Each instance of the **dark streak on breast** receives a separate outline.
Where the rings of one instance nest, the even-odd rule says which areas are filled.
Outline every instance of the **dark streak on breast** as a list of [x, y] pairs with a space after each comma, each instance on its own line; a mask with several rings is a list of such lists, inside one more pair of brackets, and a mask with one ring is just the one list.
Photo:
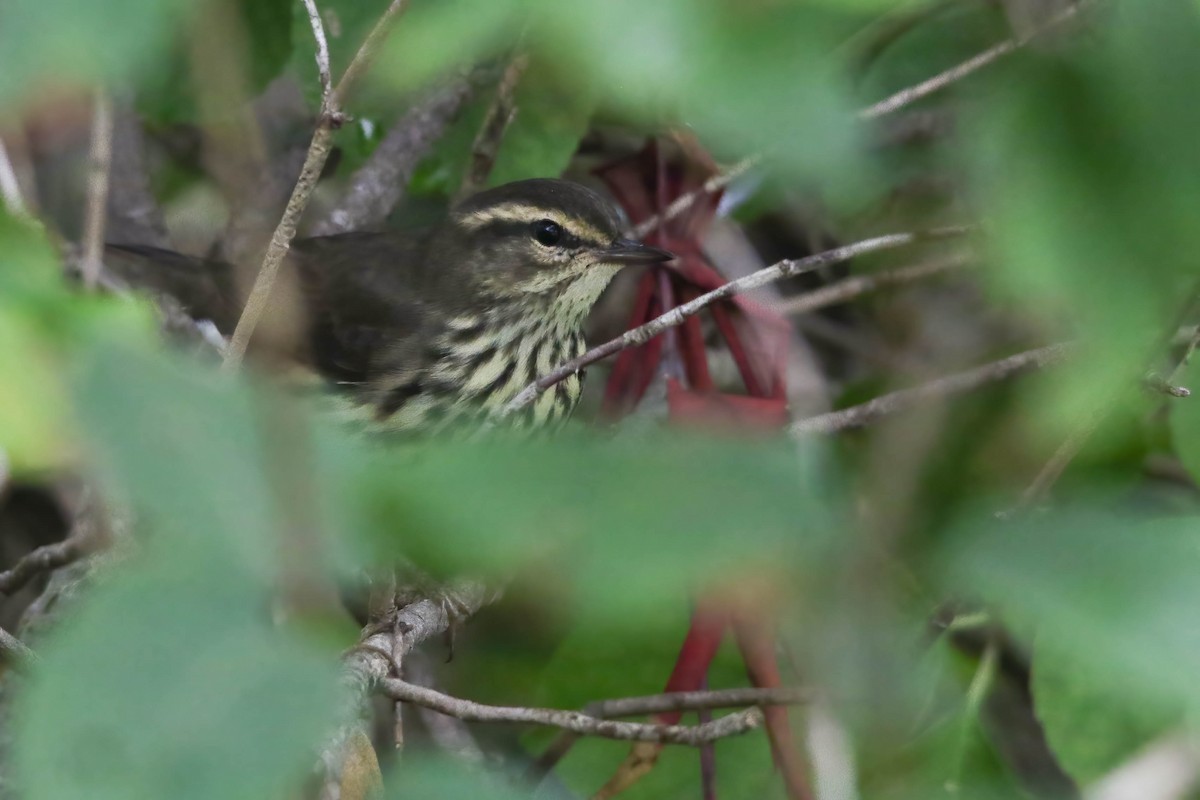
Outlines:
[[417, 378], [389, 390], [378, 407], [378, 415], [381, 419], [390, 416], [400, 409], [408, 400], [422, 392], [423, 388], [421, 380]]

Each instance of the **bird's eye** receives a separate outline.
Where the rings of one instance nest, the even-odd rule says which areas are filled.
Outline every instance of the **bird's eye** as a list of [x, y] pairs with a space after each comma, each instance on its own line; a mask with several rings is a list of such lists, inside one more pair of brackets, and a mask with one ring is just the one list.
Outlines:
[[545, 246], [555, 246], [561, 242], [563, 235], [563, 230], [561, 226], [552, 220], [547, 219], [543, 219], [533, 223], [533, 236], [537, 242]]

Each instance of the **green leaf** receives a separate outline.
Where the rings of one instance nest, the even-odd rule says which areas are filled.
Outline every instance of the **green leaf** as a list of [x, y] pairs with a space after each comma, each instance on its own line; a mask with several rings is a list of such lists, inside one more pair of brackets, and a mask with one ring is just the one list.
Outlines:
[[1089, 506], [1028, 519], [967, 523], [958, 530], [946, 549], [950, 591], [986, 600], [1020, 629], [1036, 629], [1040, 643], [1053, 642], [1053, 658], [1067, 658], [1074, 665], [1098, 664], [1089, 682], [1113, 687], [1108, 699], [1093, 698], [1101, 713], [1120, 718], [1114, 707], [1176, 708], [1200, 701], [1200, 692], [1191, 667], [1200, 657], [1200, 638], [1190, 620], [1191, 611], [1200, 601], [1200, 528], [1194, 518], [1184, 517], [1148, 522], [1103, 509], [1103, 495], [1096, 495]]
[[1101, 777], [1127, 760], [1146, 745], [1182, 722], [1183, 710], [1179, 705], [1128, 697], [1122, 676], [1107, 661], [1061, 647], [1052, 637], [1041, 636], [1036, 647], [1032, 684], [1036, 713], [1056, 758], [1067, 773], [1082, 785]]
[[505, 133], [489, 181], [490, 185], [499, 185], [511, 181], [535, 177], [559, 177], [567, 167], [588, 127], [595, 101], [594, 94], [585, 87], [564, 85], [555, 79], [550, 66], [533, 61], [526, 70], [515, 92], [516, 116]]
[[333, 489], [338, 517], [364, 549], [366, 563], [379, 563], [405, 555], [428, 568], [499, 573], [541, 566], [545, 591], [566, 590], [583, 613], [619, 618], [744, 568], [788, 571], [814, 567], [830, 544], [831, 514], [837, 495], [817, 468], [827, 468], [816, 449], [799, 456], [790, 444], [711, 441], [679, 434], [614, 441], [566, 433], [550, 441], [429, 444], [385, 453], [364, 450], [361, 457], [337, 459], [344, 467], [323, 479]]
[[0, 107], [35, 99], [43, 92], [61, 89], [73, 83], [92, 84], [123, 80], [156, 67], [170, 45], [180, 12], [190, 5], [182, 0], [107, 0], [103, 3], [84, 0], [6, 0], [0, 7]]
[[297, 4], [292, 0], [238, 0], [236, 8], [249, 41], [249, 77], [253, 92], [257, 91], [278, 75], [291, 58], [293, 45], [293, 13]]
[[252, 395], [233, 381], [198, 380], [137, 347], [97, 335], [76, 390], [77, 405], [108, 484], [136, 510], [137, 550], [103, 578], [37, 649], [43, 660], [16, 702], [14, 762], [26, 798], [259, 798], [296, 792], [311, 771], [314, 749], [335, 718], [337, 647], [320, 648], [273, 620], [271, 612], [287, 579], [280, 538], [290, 532], [265, 475], [271, 431], [254, 413]]
[[79, 383], [80, 415], [104, 468], [101, 473], [119, 493], [134, 502], [150, 528], [222, 539], [241, 552], [245, 563], [270, 576], [277, 569], [276, 516], [272, 487], [265, 471], [268, 460], [263, 448], [261, 425], [267, 398], [256, 398], [241, 386], [200, 369], [186, 369], [189, 363], [172, 364], [160, 355], [110, 340], [91, 351]]
[[509, 782], [489, 773], [473, 770], [462, 761], [422, 755], [422, 758], [402, 759], [397, 769], [385, 781], [387, 788], [386, 797], [401, 800], [418, 797], [433, 800], [457, 800], [461, 798], [484, 797], [496, 800], [523, 800], [529, 796], [528, 792], [520, 790]]
[[267, 612], [270, 586], [256, 582], [219, 538], [194, 529], [190, 538], [172, 536], [151, 546], [153, 552], [127, 562], [92, 591], [38, 648], [41, 658], [36, 674], [18, 695], [14, 711], [15, 737], [13, 759], [23, 796], [31, 799], [169, 797], [184, 800], [254, 798], [284, 795], [299, 788], [311, 770], [314, 748], [334, 716], [336, 651], [322, 651], [273, 625]]
[[1176, 452], [1185, 467], [1195, 479], [1200, 477], [1200, 357], [1193, 357], [1183, 370], [1181, 380], [1183, 385], [1191, 389], [1193, 395], [1171, 403], [1169, 420], [1172, 440]]
[[981, 198], [989, 224], [988, 243], [997, 257], [987, 275], [993, 289], [1024, 314], [1033, 313], [1089, 345], [1077, 369], [1047, 406], [1059, 413], [1054, 422], [1059, 429], [1118, 387], [1130, 384], [1145, 369], [1154, 347], [1194, 288], [1200, 235], [1193, 221], [1200, 212], [1200, 198], [1183, 184], [1183, 177], [1200, 169], [1200, 154], [1183, 133], [1200, 123], [1200, 87], [1177, 77], [1200, 69], [1200, 21], [1194, 7], [1176, 2], [1116, 3], [1110, 26], [1086, 44], [1048, 56], [1024, 55], [1026, 68], [1006, 75], [1005, 85], [984, 107], [979, 126], [968, 137], [980, 180]]

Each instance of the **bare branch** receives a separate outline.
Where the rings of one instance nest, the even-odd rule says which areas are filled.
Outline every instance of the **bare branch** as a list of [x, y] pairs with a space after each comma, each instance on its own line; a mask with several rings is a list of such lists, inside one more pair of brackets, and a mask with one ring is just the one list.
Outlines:
[[[1053, 18], [1039, 30], [1024, 38], [1007, 40], [925, 81], [897, 92], [889, 97], [859, 111], [857, 116], [862, 120], [873, 120], [892, 113], [941, 90], [1008, 55], [1075, 16], [1080, 6], [1072, 6]], [[650, 217], [634, 228], [633, 234], [642, 239], [664, 221], [676, 218], [687, 211], [697, 200], [724, 188], [758, 164], [762, 159], [761, 154], [747, 158], [711, 178], [700, 188], [682, 196], [669, 205], [661, 214]]]
[[632, 232], [636, 238], [644, 238], [664, 221], [676, 218], [689, 210], [696, 201], [723, 189], [749, 171], [762, 161], [762, 157], [756, 155], [745, 158], [729, 168], [711, 177], [699, 188], [681, 196], [671, 203], [662, 213], [648, 218], [634, 228]]
[[322, 98], [324, 103], [328, 102], [333, 91], [331, 63], [325, 30], [319, 11], [314, 0], [303, 0], [316, 44], [315, 60], [317, 65], [319, 82], [322, 90]]
[[111, 99], [101, 90], [97, 90], [95, 97], [89, 156], [87, 194], [84, 222], [82, 272], [85, 287], [89, 290], [95, 289], [100, 271], [104, 243], [109, 179], [112, 158], [113, 116]]
[[402, 197], [415, 169], [470, 98], [474, 88], [470, 76], [461, 76], [443, 86], [437, 87], [416, 103], [391, 129], [375, 149], [364, 165], [350, 178], [349, 185], [339, 204], [329, 211], [325, 218], [312, 227], [315, 235], [327, 235], [368, 228], [381, 223]]
[[6, 630], [0, 627], [0, 659], [6, 661], [19, 669], [26, 669], [37, 661], [37, 655], [26, 645]]
[[587, 705], [583, 712], [591, 716], [607, 719], [620, 717], [741, 707], [752, 706], [797, 705], [811, 701], [811, 693], [803, 689], [791, 688], [735, 688], [718, 690], [671, 692], [645, 696], [622, 698], [594, 702]]
[[458, 194], [459, 198], [471, 195], [484, 187], [495, 163], [504, 134], [516, 115], [515, 95], [516, 87], [529, 63], [526, 54], [516, 54], [508, 64], [497, 86], [496, 94], [472, 146], [469, 168], [464, 175]]
[[1007, 511], [1001, 512], [1001, 516], [1010, 516], [1016, 513], [1030, 509], [1043, 499], [1098, 428], [1106, 416], [1107, 406], [1099, 405], [1091, 410], [1078, 426], [1059, 446], [1022, 493], [1015, 507]]
[[[575, 734], [623, 740], [690, 745], [695, 746], [718, 739], [747, 732], [762, 725], [762, 712], [757, 707], [723, 717], [712, 722], [694, 726], [664, 725], [613, 721], [592, 716], [584, 712], [541, 708], [492, 706], [458, 698], [392, 678], [380, 681], [380, 687], [389, 697], [433, 709], [443, 714], [472, 722], [498, 722], [536, 724], [560, 728]], [[631, 698], [623, 702], [632, 705], [634, 700], [646, 700], [648, 705], [653, 704], [646, 698]]]
[[805, 314], [823, 308], [844, 303], [863, 295], [880, 289], [912, 283], [959, 269], [971, 263], [971, 258], [963, 253], [893, 270], [867, 275], [854, 276], [791, 298], [780, 305], [779, 310], [787, 314]]
[[1061, 25], [1076, 16], [1081, 5], [1072, 5], [1048, 21], [1044, 26], [1025, 37], [1006, 40], [951, 68], [918, 84], [904, 89], [860, 111], [859, 119], [870, 120], [889, 114], [937, 92], [995, 62]]
[[923, 385], [890, 393], [853, 407], [800, 420], [792, 425], [789, 432], [794, 436], [817, 433], [826, 434], [862, 427], [883, 417], [905, 410], [931, 398], [942, 398], [971, 391], [1034, 369], [1047, 367], [1064, 361], [1074, 346], [1061, 343], [1024, 352], [960, 373], [929, 382]]
[[776, 281], [845, 261], [869, 253], [905, 246], [919, 242], [962, 236], [971, 229], [964, 227], [953, 227], [928, 231], [891, 234], [873, 238], [795, 260], [785, 260], [717, 288], [603, 344], [591, 349], [582, 355], [565, 363], [526, 387], [498, 412], [498, 416], [504, 417], [532, 403], [540, 393], [587, 366], [625, 348], [642, 344], [668, 329], [682, 324], [684, 320], [717, 301]]
[[0, 138], [0, 197], [3, 201], [5, 209], [12, 215], [23, 215], [26, 210], [26, 206], [21, 195], [20, 187], [11, 161], [4, 143]]
[[498, 593], [475, 581], [462, 581], [443, 590], [438, 598], [426, 598], [406, 605], [368, 628], [359, 644], [348, 651], [345, 657], [342, 681], [348, 690], [347, 704], [341, 715], [345, 722], [321, 751], [321, 761], [325, 766], [327, 787], [339, 781], [346, 754], [362, 736], [362, 726], [356, 721], [363, 702], [373, 688], [393, 673], [398, 661], [404, 659], [419, 643], [448, 631], [455, 622], [467, 618], [497, 598]]
[[[323, 112], [313, 136], [302, 170], [281, 219], [272, 236], [262, 263], [226, 351], [224, 365], [225, 369], [236, 369], [244, 356], [251, 337], [264, 312], [280, 268], [294, 238], [301, 217], [316, 186], [332, 145], [332, 131], [343, 122], [342, 101], [356, 79], [367, 67], [398, 14], [407, 6], [407, 0], [393, 0], [355, 55], [351, 63], [337, 85], [325, 93], [322, 106]], [[318, 46], [318, 60], [325, 34], [319, 13], [310, 13], [309, 17]], [[306, 0], [306, 6], [312, 5], [312, 0]]]
[[73, 533], [64, 540], [39, 547], [26, 554], [11, 569], [0, 573], [0, 594], [11, 595], [20, 589], [37, 575], [56, 569], [77, 560], [89, 552], [91, 545], [90, 534], [84, 533], [82, 528]]

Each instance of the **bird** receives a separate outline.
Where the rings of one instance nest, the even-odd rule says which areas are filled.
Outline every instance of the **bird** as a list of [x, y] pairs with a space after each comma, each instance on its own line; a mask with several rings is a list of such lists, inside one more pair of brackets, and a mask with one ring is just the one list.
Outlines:
[[[276, 288], [257, 340], [267, 340], [264, 349], [286, 349], [286, 358], [304, 364], [330, 383], [350, 393], [375, 426], [389, 432], [431, 434], [478, 425], [543, 373], [585, 352], [584, 323], [592, 307], [618, 271], [630, 265], [662, 263], [675, 257], [670, 252], [625, 237], [617, 206], [594, 190], [567, 180], [542, 178], [512, 182], [479, 192], [452, 206], [439, 222], [420, 231], [347, 233], [293, 241], [284, 273], [289, 281]], [[195, 319], [208, 319], [225, 335], [234, 330], [246, 293], [232, 264], [140, 245], [108, 244], [105, 265], [127, 283], [170, 295]], [[583, 374], [570, 375], [510, 420], [514, 428], [540, 429], [562, 425], [581, 397]], [[272, 327], [288, 331], [270, 342]]]

